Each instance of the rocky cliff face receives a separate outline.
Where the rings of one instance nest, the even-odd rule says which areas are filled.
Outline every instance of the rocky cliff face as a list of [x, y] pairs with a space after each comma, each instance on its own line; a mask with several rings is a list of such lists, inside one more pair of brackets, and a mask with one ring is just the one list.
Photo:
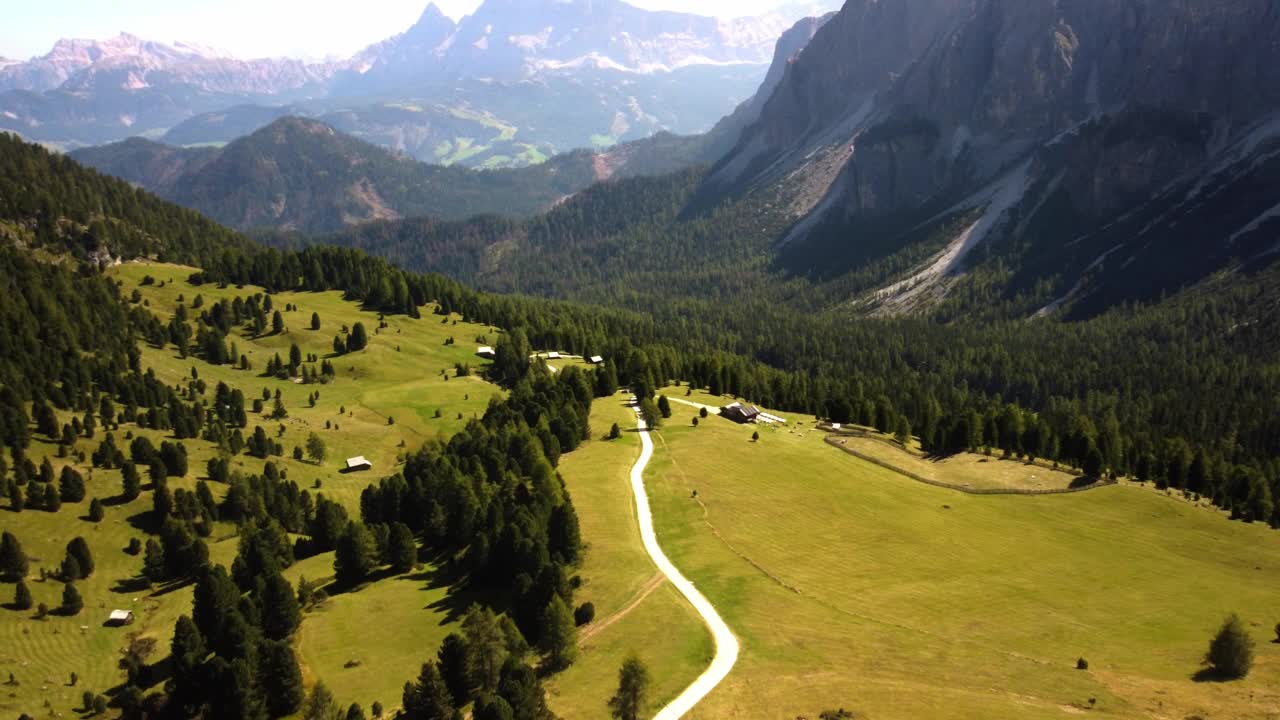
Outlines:
[[[1280, 108], [1280, 7], [1268, 0], [909, 0], [895, 3], [851, 0], [794, 62], [753, 126], [711, 178], [721, 186], [782, 195], [798, 221], [784, 242], [799, 245], [819, 236], [832, 248], [858, 246], [861, 227], [898, 224], [904, 247], [932, 222], [968, 212], [974, 219], [935, 257], [874, 296], [872, 302], [890, 311], [912, 310], [939, 299], [977, 262], [971, 252], [977, 247], [1000, 248], [1001, 261], [1029, 269], [1044, 257], [1055, 257], [1054, 290], [1079, 296], [1084, 276], [1105, 273], [1103, 253], [1135, 263], [1140, 256], [1118, 252], [1116, 243], [1131, 241], [1108, 235], [1111, 245], [1044, 232], [1050, 217], [1069, 218], [1078, 237], [1097, 237], [1108, 224], [1158, 199], [1170, 209], [1196, 198], [1165, 195], [1174, 187], [1193, 188], [1213, 176], [1218, 184], [1240, 183], [1249, 174], [1221, 158], [1250, 138], [1256, 166], [1269, 160], [1276, 127], [1268, 122]], [[1240, 214], [1245, 226], [1275, 206], [1280, 198], [1251, 191]], [[1153, 227], [1172, 221], [1165, 212]], [[1203, 255], [1227, 260], [1202, 246]]]

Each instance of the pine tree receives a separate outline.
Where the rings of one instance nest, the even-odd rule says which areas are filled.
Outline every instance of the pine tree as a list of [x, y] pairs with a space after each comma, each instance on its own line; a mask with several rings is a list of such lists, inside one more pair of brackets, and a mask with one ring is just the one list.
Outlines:
[[64, 466], [60, 474], [59, 485], [59, 493], [61, 501], [75, 503], [83, 500], [86, 493], [84, 477], [77, 471], [69, 465]]
[[434, 663], [428, 662], [423, 664], [416, 683], [406, 683], [403, 698], [403, 717], [407, 720], [452, 720], [455, 709], [450, 692]]
[[632, 655], [625, 660], [619, 672], [619, 684], [618, 689], [608, 702], [611, 715], [615, 720], [639, 720], [644, 707], [650, 680], [647, 669], [637, 657]]
[[317, 464], [322, 464], [325, 460], [327, 452], [327, 448], [324, 440], [318, 434], [313, 432], [309, 436], [306, 445], [306, 450], [308, 458], [313, 462]]
[[339, 584], [346, 587], [355, 587], [365, 580], [374, 568], [377, 558], [377, 549], [372, 535], [363, 524], [353, 521], [348, 524], [347, 530], [337, 543], [334, 563], [335, 575]]
[[321, 322], [318, 313], [313, 312], [311, 319], [311, 323], [310, 327], [312, 331], [317, 331], [321, 329]]
[[83, 577], [81, 569], [75, 557], [68, 555], [63, 560], [60, 566], [60, 576], [66, 580], [73, 581]]
[[0, 576], [9, 581], [19, 580], [27, 575], [29, 568], [29, 562], [17, 537], [8, 531], [4, 531], [0, 538]]
[[123, 465], [122, 472], [123, 477], [122, 486], [122, 495], [127, 502], [131, 502], [139, 497], [141, 492], [141, 480], [138, 472], [136, 463], [132, 461], [128, 461]]
[[259, 647], [258, 672], [258, 680], [266, 701], [267, 709], [272, 717], [282, 717], [294, 713], [302, 704], [304, 697], [302, 675], [294, 651], [287, 640], [268, 640], [262, 642]]
[[417, 560], [417, 549], [412, 532], [407, 525], [401, 522], [395, 522], [391, 527], [388, 544], [387, 562], [397, 574], [407, 572], [413, 568]]
[[302, 720], [342, 720], [342, 712], [332, 694], [323, 682], [319, 682], [313, 688], [311, 692], [307, 697], [302, 710]]
[[66, 615], [77, 615], [83, 609], [83, 600], [72, 582], [66, 582], [63, 589], [61, 609], [62, 613]]
[[1214, 675], [1226, 679], [1237, 679], [1245, 677], [1252, 667], [1254, 643], [1246, 628], [1237, 615], [1233, 614], [1226, 619], [1216, 635], [1211, 641], [1203, 662]]
[[555, 595], [546, 607], [542, 616], [542, 636], [541, 649], [546, 654], [548, 667], [553, 670], [560, 670], [566, 668], [577, 658], [577, 630], [570, 608], [559, 595]]
[[660, 413], [663, 418], [670, 418], [672, 413], [670, 402], [665, 395], [660, 395], [657, 402], [657, 406]]
[[649, 430], [657, 430], [661, 425], [661, 415], [656, 406], [652, 398], [642, 398], [639, 403], [640, 415]]
[[22, 488], [17, 482], [12, 482], [9, 486], [8, 497], [10, 505], [10, 509], [14, 512], [20, 513], [25, 509], [26, 502]]
[[15, 590], [13, 605], [16, 610], [29, 610], [33, 605], [33, 599], [30, 591], [24, 580], [18, 580]]
[[474, 689], [468, 669], [469, 649], [465, 640], [459, 633], [450, 633], [442, 643], [437, 656], [439, 670], [444, 681], [449, 690], [455, 706], [463, 707], [473, 699]]
[[48, 512], [54, 513], [61, 509], [62, 502], [59, 493], [53, 484], [46, 484], [44, 487], [43, 509]]
[[162, 545], [154, 539], [148, 539], [145, 545], [142, 575], [153, 583], [162, 581], [167, 577], [166, 568], [166, 562]]
[[301, 612], [297, 597], [291, 585], [278, 571], [268, 577], [263, 586], [261, 597], [261, 625], [264, 636], [273, 640], [283, 640], [291, 636], [301, 622]]
[[101, 522], [105, 516], [105, 507], [99, 498], [94, 498], [90, 504], [88, 516], [92, 522]]
[[278, 310], [273, 313], [272, 320], [272, 333], [276, 335], [283, 333], [285, 329], [285, 325], [282, 314]]
[[355, 352], [362, 350], [367, 346], [368, 340], [367, 331], [362, 323], [356, 322], [353, 326], [349, 335], [346, 345], [348, 351]]
[[202, 685], [202, 664], [208, 651], [204, 639], [190, 617], [183, 615], [177, 621], [171, 643], [171, 677], [165, 686], [171, 701], [187, 715], [193, 714], [204, 700], [204, 689]]

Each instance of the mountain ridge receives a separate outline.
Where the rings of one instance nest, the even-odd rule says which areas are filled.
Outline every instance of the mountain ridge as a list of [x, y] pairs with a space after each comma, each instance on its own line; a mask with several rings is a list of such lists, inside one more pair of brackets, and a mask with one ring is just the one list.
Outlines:
[[[224, 143], [261, 126], [262, 116], [309, 115], [388, 147], [407, 150], [426, 161], [492, 166], [524, 165], [572, 148], [610, 145], [664, 131], [703, 132], [755, 90], [779, 35], [792, 23], [779, 14], [726, 21], [687, 13], [645, 11], [617, 0], [566, 3], [537, 0], [487, 0], [473, 13], [456, 24], [430, 3], [413, 26], [337, 62], [311, 63], [285, 58], [241, 60], [194, 45], [156, 43], [125, 34], [103, 41], [62, 40], [46, 55], [0, 67], [0, 127], [65, 150], [138, 136], [157, 137], [173, 131], [170, 141], [191, 144]], [[487, 119], [458, 126], [458, 117]]]

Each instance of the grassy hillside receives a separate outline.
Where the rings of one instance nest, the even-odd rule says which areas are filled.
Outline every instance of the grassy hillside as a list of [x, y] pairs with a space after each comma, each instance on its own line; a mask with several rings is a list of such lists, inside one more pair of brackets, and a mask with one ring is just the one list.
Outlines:
[[662, 578], [642, 547], [629, 480], [630, 468], [639, 455], [639, 441], [635, 432], [624, 432], [615, 441], [602, 438], [616, 422], [621, 428], [634, 429], [636, 415], [625, 403], [628, 392], [595, 401], [590, 422], [598, 437], [564, 458], [559, 469], [571, 493], [587, 547], [579, 573], [584, 581], [577, 597], [595, 606], [595, 621], [581, 629], [579, 661], [547, 684], [551, 709], [566, 720], [600, 718], [607, 712], [606, 703], [616, 688], [618, 670], [628, 654], [635, 653], [651, 670], [653, 677], [646, 715], [651, 715], [700, 675], [713, 654], [712, 639], [690, 605]]
[[[1063, 717], [1088, 708], [1105, 717], [1272, 717], [1280, 699], [1280, 646], [1266, 642], [1277, 619], [1274, 590], [1280, 578], [1280, 538], [1263, 526], [1228, 522], [1222, 514], [1139, 487], [1113, 486], [1071, 495], [979, 497], [920, 484], [831, 448], [808, 422], [788, 428], [762, 428], [759, 443], [750, 442], [752, 430], [712, 416], [693, 428], [694, 408], [673, 402], [674, 416], [655, 439], [657, 450], [647, 478], [660, 540], [669, 556], [706, 593], [742, 641], [742, 656], [727, 680], [693, 714], [698, 718], [796, 717], [843, 705], [877, 718]], [[1209, 639], [1228, 612], [1239, 612], [1257, 642], [1257, 660], [1249, 678], [1232, 684], [1193, 681]], [[1091, 663], [1088, 672], [1073, 669], [1081, 655]]]
[[[434, 437], [449, 437], [503, 391], [475, 376], [455, 377], [454, 363], [481, 363], [473, 354], [480, 334], [496, 340], [491, 328], [428, 316], [419, 320], [393, 315], [376, 335], [379, 317], [332, 293], [276, 293], [275, 306], [298, 305], [296, 312], [284, 313], [288, 330], [282, 335], [234, 336], [241, 352], [250, 358], [254, 369], [246, 372], [177, 356], [172, 344], [161, 350], [142, 343], [142, 365], [168, 384], [186, 386], [194, 371], [206, 384], [208, 398], [219, 381], [244, 391], [247, 400], [280, 390], [289, 417], [281, 422], [250, 414], [249, 427], [261, 425], [284, 446], [285, 456], [271, 458], [292, 480], [342, 503], [358, 518], [360, 492], [370, 483], [397, 470], [397, 457]], [[64, 556], [66, 543], [78, 534], [88, 541], [96, 566], [93, 576], [76, 584], [84, 598], [84, 609], [78, 616], [34, 619], [35, 612], [0, 608], [0, 674], [13, 673], [18, 683], [0, 691], [0, 713], [42, 715], [46, 701], [64, 716], [79, 706], [83, 690], [105, 692], [124, 678], [115, 662], [133, 634], [156, 641], [151, 663], [164, 659], [177, 616], [191, 611], [190, 585], [152, 589], [138, 579], [143, 560], [124, 551], [131, 537], [144, 540], [152, 499], [148, 484], [138, 500], [122, 502], [122, 472], [56, 458], [56, 445], [37, 436], [28, 453], [37, 465], [48, 456], [57, 470], [70, 461], [86, 476], [87, 499], [48, 513], [30, 508], [15, 514], [5, 501], [3, 528], [19, 537], [32, 564], [28, 581], [35, 603], [59, 606], [62, 583], [39, 580], [41, 567], [54, 571]], [[310, 682], [321, 678], [344, 701], [397, 706], [401, 689], [446, 633], [447, 611], [436, 604], [446, 589], [432, 587], [430, 569], [375, 584], [358, 593], [337, 595], [307, 617], [298, 642], [299, 659]], [[166, 322], [182, 297], [189, 309], [197, 294], [208, 304], [220, 298], [247, 297], [262, 289], [188, 285], [191, 268], [155, 263], [129, 263], [110, 270], [126, 297], [137, 287], [147, 308]], [[291, 343], [323, 358], [332, 352], [332, 337], [358, 321], [370, 329], [368, 349], [337, 358], [337, 380], [328, 384], [303, 385], [260, 376], [269, 358], [277, 352], [286, 357]], [[184, 440], [190, 456], [188, 477], [170, 479], [170, 489], [193, 488], [218, 448], [202, 440]], [[238, 546], [234, 524], [218, 523], [208, 542], [212, 561], [229, 566]], [[324, 553], [289, 568], [289, 580], [329, 578], [333, 573], [333, 553]], [[324, 437], [329, 455], [323, 464], [294, 460], [291, 451], [314, 432]], [[148, 437], [157, 445], [170, 434], [123, 423], [115, 433], [117, 442], [127, 448], [126, 433]], [[104, 628], [105, 616], [114, 608], [133, 609], [138, 620], [128, 628]], [[362, 454], [374, 463], [371, 473], [341, 474], [344, 458]], [[243, 454], [232, 458], [232, 468], [257, 474], [265, 462]], [[89, 500], [98, 497], [107, 503], [105, 520], [95, 524], [87, 519]], [[81, 438], [73, 448], [91, 455], [106, 434], [100, 428], [93, 439]], [[309, 330], [312, 312], [321, 315], [321, 331]], [[1, 602], [12, 601], [13, 585], [3, 584]], [[308, 395], [318, 390], [321, 398], [310, 408]], [[71, 671], [81, 678], [74, 688], [67, 683]], [[226, 486], [210, 484], [218, 497]], [[384, 621], [368, 627], [371, 614]], [[344, 668], [354, 658], [360, 667]]]

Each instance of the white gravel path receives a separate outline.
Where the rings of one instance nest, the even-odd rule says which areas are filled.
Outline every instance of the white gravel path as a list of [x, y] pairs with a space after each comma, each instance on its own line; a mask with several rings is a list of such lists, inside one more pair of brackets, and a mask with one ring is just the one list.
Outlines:
[[638, 418], [642, 451], [631, 471], [631, 482], [636, 504], [643, 545], [657, 567], [693, 606], [713, 635], [716, 651], [710, 666], [674, 700], [657, 713], [655, 720], [675, 720], [685, 715], [726, 677], [734, 665], [739, 653], [739, 642], [712, 605], [674, 565], [664, 554], [657, 541], [643, 477], [643, 473], [653, 454], [654, 447], [643, 418]]

